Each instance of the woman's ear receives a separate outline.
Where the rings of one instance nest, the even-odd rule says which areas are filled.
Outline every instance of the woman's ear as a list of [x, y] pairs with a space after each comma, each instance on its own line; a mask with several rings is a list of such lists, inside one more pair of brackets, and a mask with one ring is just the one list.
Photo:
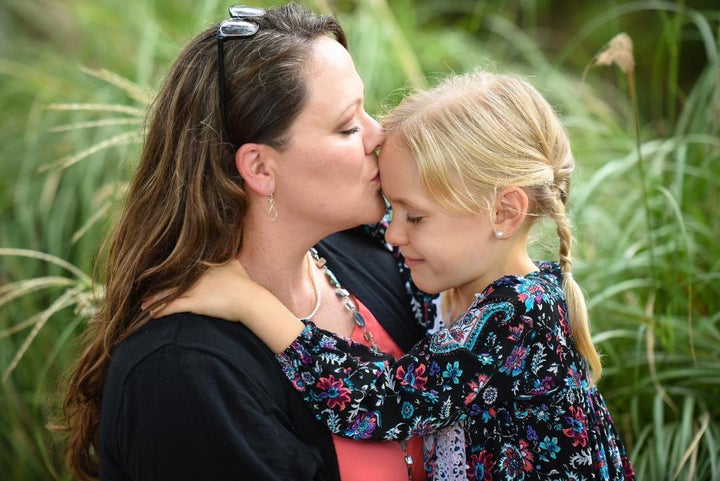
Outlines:
[[243, 179], [247, 187], [257, 194], [267, 197], [274, 192], [275, 186], [275, 182], [271, 167], [269, 153], [265, 145], [254, 143], [246, 143], [236, 150], [235, 157], [235, 162], [236, 168], [239, 174]]
[[508, 238], [520, 227], [525, 219], [529, 204], [529, 200], [527, 194], [522, 188], [515, 186], [511, 186], [503, 189], [498, 193], [495, 199], [493, 231], [502, 233], [502, 238]]

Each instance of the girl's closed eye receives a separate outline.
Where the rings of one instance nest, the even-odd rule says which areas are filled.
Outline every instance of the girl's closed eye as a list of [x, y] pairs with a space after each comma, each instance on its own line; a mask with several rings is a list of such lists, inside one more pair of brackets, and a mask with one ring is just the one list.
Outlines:
[[408, 214], [407, 216], [406, 214], [406, 220], [407, 222], [412, 224], [416, 224], [420, 223], [423, 218], [423, 216], [412, 215]]

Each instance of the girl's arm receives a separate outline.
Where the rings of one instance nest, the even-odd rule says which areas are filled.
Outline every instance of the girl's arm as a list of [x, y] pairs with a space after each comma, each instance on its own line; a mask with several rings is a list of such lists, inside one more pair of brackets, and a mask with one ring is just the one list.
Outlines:
[[[210, 267], [193, 287], [178, 298], [164, 306], [156, 300], [160, 308], [149, 307], [155, 317], [187, 311], [243, 323], [276, 353], [286, 375], [314, 412], [333, 432], [348, 437], [360, 439], [394, 439], [415, 437], [458, 420], [480, 388], [477, 372], [484, 365], [472, 351], [463, 348], [450, 338], [444, 343], [441, 332], [419, 344], [407, 355], [395, 362], [394, 358], [319, 329], [311, 323], [306, 326], [268, 291], [251, 280], [238, 260], [224, 265]], [[440, 352], [431, 352], [432, 345]]]
[[[548, 402], [564, 389], [569, 368], [563, 358], [563, 335], [525, 314], [523, 304], [504, 294], [479, 300], [455, 323], [418, 343], [409, 353], [397, 360], [308, 325], [290, 347], [277, 356], [285, 373], [320, 420], [336, 434], [356, 439], [406, 439], [425, 434], [472, 416], [487, 420], [495, 417], [499, 409], [514, 402]], [[580, 370], [577, 365], [577, 381], [581, 382]]]
[[191, 290], [159, 314], [187, 311], [243, 322], [276, 353], [286, 375], [318, 418], [334, 433], [356, 439], [405, 439], [425, 434], [472, 416], [493, 417], [495, 408], [514, 400], [521, 402], [539, 396], [551, 396], [560, 389], [567, 370], [563, 365], [557, 334], [538, 325], [537, 320], [526, 315], [522, 302], [515, 302], [507, 293], [478, 301], [461, 319], [420, 342], [407, 354], [398, 360], [317, 328], [311, 323], [306, 326], [296, 318], [268, 291], [252, 282], [238, 262], [211, 268]]
[[251, 330], [275, 353], [282, 352], [299, 336], [305, 325], [296, 317], [268, 290], [251, 280], [241, 263], [237, 259], [226, 264], [209, 267], [194, 286], [175, 299], [166, 304], [161, 294], [143, 303], [143, 309], [149, 309], [155, 318], [181, 312], [190, 312], [242, 323]]
[[334, 433], [348, 438], [381, 440], [407, 439], [428, 433], [461, 420], [468, 414], [479, 411], [476, 398], [484, 384], [480, 379], [480, 372], [487, 369], [473, 352], [458, 345], [440, 347], [436, 337], [427, 338], [416, 345], [411, 352], [395, 361], [393, 357], [374, 351], [367, 347], [324, 331], [309, 323], [299, 337], [282, 353], [277, 356], [286, 375], [318, 418]]

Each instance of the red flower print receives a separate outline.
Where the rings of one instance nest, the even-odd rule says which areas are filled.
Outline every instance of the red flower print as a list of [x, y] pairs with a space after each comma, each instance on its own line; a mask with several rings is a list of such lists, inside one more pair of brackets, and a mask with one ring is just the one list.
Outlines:
[[572, 442], [573, 446], [578, 446], [585, 447], [587, 443], [587, 436], [586, 421], [584, 413], [581, 409], [574, 406], [570, 406], [570, 410], [573, 416], [564, 416], [564, 421], [569, 424], [569, 427], [563, 428], [563, 432], [567, 437], [572, 438]]
[[331, 374], [327, 377], [318, 379], [317, 386], [322, 392], [320, 397], [327, 400], [327, 405], [331, 410], [337, 407], [341, 410], [345, 409], [345, 404], [350, 401], [350, 389], [346, 388], [342, 379], [336, 379]]
[[493, 454], [483, 449], [480, 453], [471, 455], [470, 458], [470, 467], [468, 481], [492, 481], [492, 471], [495, 465]]
[[503, 445], [500, 461], [501, 469], [506, 473], [509, 478], [519, 480], [525, 479], [525, 474], [533, 470], [533, 454], [528, 448], [528, 443], [524, 440], [519, 440], [519, 446], [508, 444]]
[[425, 385], [427, 381], [427, 377], [421, 375], [425, 373], [426, 369], [425, 365], [423, 364], [418, 365], [416, 369], [412, 363], [407, 366], [407, 372], [402, 366], [397, 369], [396, 378], [401, 381], [401, 385], [410, 387], [417, 390], [421, 390]]

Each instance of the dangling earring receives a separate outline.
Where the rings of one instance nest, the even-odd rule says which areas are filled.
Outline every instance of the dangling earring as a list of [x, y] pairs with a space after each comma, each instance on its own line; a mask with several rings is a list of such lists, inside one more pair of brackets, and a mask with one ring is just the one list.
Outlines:
[[502, 230], [498, 230], [494, 232], [495, 239], [496, 238], [500, 240], [504, 239], [505, 235], [505, 234]]
[[270, 193], [268, 199], [269, 207], [267, 212], [270, 219], [270, 220], [274, 222], [277, 218], [278, 216], [278, 212], [275, 206], [274, 201], [273, 195], [274, 194]]

